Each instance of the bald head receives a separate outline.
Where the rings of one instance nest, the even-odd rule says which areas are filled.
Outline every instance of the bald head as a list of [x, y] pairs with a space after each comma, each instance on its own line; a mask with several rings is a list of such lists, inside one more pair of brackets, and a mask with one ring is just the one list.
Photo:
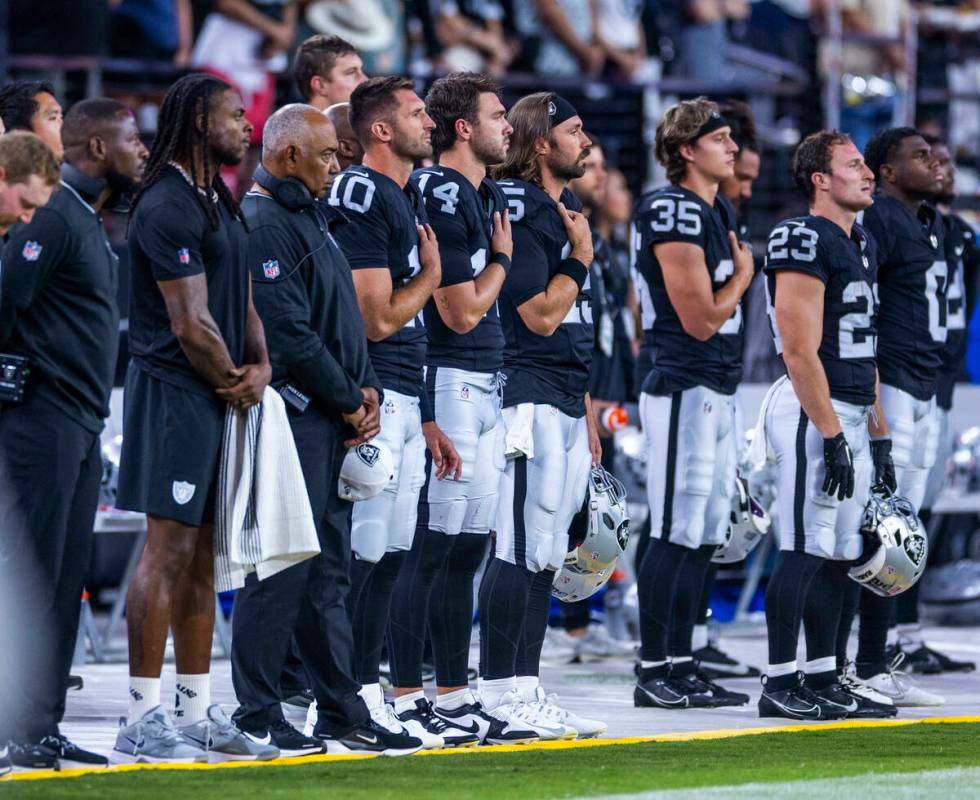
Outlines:
[[333, 176], [341, 169], [337, 163], [337, 137], [331, 120], [313, 106], [297, 103], [282, 107], [269, 117], [263, 129], [262, 150], [262, 163], [268, 172], [277, 178], [294, 178], [299, 180], [316, 196], [322, 196], [332, 182]]
[[330, 106], [323, 112], [333, 124], [336, 130], [338, 141], [338, 160], [342, 169], [346, 169], [348, 166], [360, 164], [363, 158], [364, 152], [352, 128], [349, 117], [350, 103], [342, 102]]

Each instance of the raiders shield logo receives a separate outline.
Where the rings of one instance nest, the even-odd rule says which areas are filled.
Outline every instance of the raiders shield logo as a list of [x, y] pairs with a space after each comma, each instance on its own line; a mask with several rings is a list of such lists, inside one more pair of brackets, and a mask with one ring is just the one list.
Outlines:
[[917, 567], [921, 566], [926, 550], [926, 541], [924, 537], [920, 536], [910, 536], [905, 538], [903, 545], [905, 551], [910, 561]]
[[377, 446], [369, 444], [362, 444], [357, 446], [356, 452], [361, 461], [369, 467], [373, 467], [377, 462], [380, 456], [380, 450]]
[[179, 505], [186, 505], [193, 497], [196, 490], [196, 485], [183, 481], [174, 481], [172, 485], [172, 495], [175, 502]]
[[628, 544], [630, 531], [629, 526], [629, 520], [623, 522], [617, 530], [616, 535], [618, 544], [621, 550], [625, 551]]

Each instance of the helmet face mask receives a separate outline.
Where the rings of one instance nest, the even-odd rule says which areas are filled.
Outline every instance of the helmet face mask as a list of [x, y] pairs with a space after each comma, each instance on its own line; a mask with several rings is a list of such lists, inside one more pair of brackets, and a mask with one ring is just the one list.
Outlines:
[[885, 597], [894, 596], [908, 589], [918, 581], [925, 569], [928, 553], [928, 540], [911, 504], [904, 498], [893, 494], [885, 487], [875, 486], [870, 492], [861, 527], [864, 550], [856, 565], [849, 570], [849, 576], [875, 593]]
[[586, 503], [588, 522], [584, 539], [567, 554], [562, 567], [556, 574], [551, 593], [560, 600], [572, 602], [590, 597], [608, 581], [614, 571], [619, 558], [625, 550], [629, 537], [629, 519], [624, 486], [601, 467], [595, 467], [591, 472]]

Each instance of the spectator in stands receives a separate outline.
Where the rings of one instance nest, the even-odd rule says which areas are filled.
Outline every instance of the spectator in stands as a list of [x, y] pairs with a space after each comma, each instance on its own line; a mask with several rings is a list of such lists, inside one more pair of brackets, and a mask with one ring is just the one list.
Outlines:
[[43, 81], [18, 80], [11, 83], [0, 90], [0, 116], [7, 131], [21, 130], [33, 132], [48, 146], [60, 163], [64, 153], [61, 132], [63, 122], [62, 109], [54, 95], [54, 88], [50, 83]]
[[302, 42], [294, 58], [293, 77], [303, 101], [322, 111], [338, 103], [347, 103], [353, 90], [367, 79], [360, 54], [352, 44], [337, 36], [315, 35]]
[[405, 38], [406, 20], [405, 5], [410, 4], [409, 0], [326, 0], [314, 0], [305, 5], [304, 27], [314, 34], [336, 35], [351, 43], [358, 51], [363, 60], [365, 72], [372, 75], [402, 74], [405, 69], [406, 43]]
[[641, 18], [644, 4], [642, 0], [596, 0], [596, 38], [606, 57], [608, 63], [617, 75], [629, 79], [638, 77], [643, 65], [647, 58], [647, 48]]
[[429, 13], [434, 20], [436, 36], [440, 47], [439, 57], [444, 68], [449, 71], [470, 71], [502, 75], [517, 54], [516, 50], [505, 37], [502, 23], [504, 11], [498, 0], [429, 0]]
[[113, 56], [171, 61], [181, 67], [190, 60], [192, 41], [192, 8], [190, 0], [122, 0], [112, 10], [110, 34], [110, 45]]
[[727, 54], [729, 40], [728, 21], [747, 18], [749, 11], [746, 0], [688, 0], [683, 7], [684, 23], [680, 30], [676, 66], [680, 77], [704, 81], [729, 80], [733, 77]]
[[191, 61], [195, 67], [212, 74], [230, 84], [239, 91], [245, 104], [247, 118], [252, 124], [252, 144], [260, 144], [263, 126], [275, 105], [275, 75], [288, 67], [287, 52], [293, 45], [296, 29], [299, 0], [215, 0], [214, 9], [207, 17], [195, 45]]
[[533, 2], [515, 2], [514, 7], [515, 22], [518, 30], [527, 43], [529, 50], [527, 56], [536, 73], [549, 76], [570, 77], [581, 75], [596, 77], [605, 63], [606, 55], [595, 36], [595, 0], [533, 0]]

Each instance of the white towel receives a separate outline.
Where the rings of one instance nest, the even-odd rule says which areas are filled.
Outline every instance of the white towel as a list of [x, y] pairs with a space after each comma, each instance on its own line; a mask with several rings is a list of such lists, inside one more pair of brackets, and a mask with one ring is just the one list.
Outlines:
[[534, 458], [533, 430], [534, 414], [534, 403], [522, 403], [515, 406], [504, 408], [502, 412], [502, 416], [505, 429], [505, 458], [510, 459], [523, 455], [530, 459]]
[[260, 581], [321, 552], [301, 467], [282, 398], [274, 389], [267, 387], [261, 405], [251, 407], [244, 417], [229, 407], [226, 414], [217, 499], [217, 522], [214, 545], [216, 590], [226, 591], [243, 587], [246, 574], [255, 571]]
[[770, 445], [766, 432], [765, 421], [769, 405], [776, 391], [780, 387], [789, 379], [784, 375], [775, 381], [767, 392], [762, 402], [751, 442], [746, 455], [746, 462], [750, 469], [750, 474], [760, 470], [767, 462], [774, 463], [776, 459], [775, 454]]

